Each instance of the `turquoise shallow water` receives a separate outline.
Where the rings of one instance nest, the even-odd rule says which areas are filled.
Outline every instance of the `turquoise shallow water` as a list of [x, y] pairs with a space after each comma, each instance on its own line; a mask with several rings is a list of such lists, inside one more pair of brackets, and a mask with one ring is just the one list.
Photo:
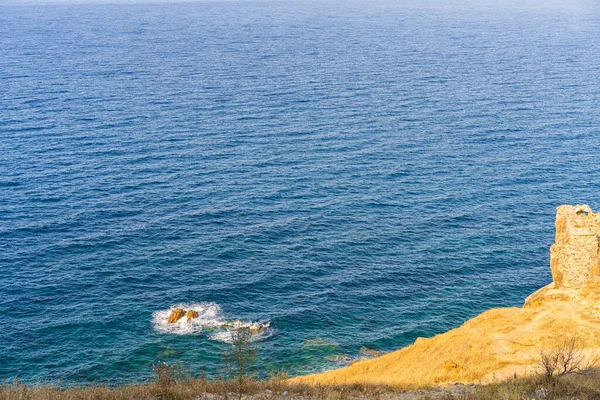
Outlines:
[[[599, 208], [600, 8], [589, 2], [551, 3], [506, 2], [426, 3], [416, 6], [406, 2], [215, 2], [177, 4], [126, 4], [0, 5], [0, 361], [0, 378], [47, 379], [81, 382], [148, 378], [154, 362], [165, 361], [212, 374], [218, 370], [221, 342], [213, 324], [232, 319], [270, 322], [270, 331], [261, 342], [261, 368], [298, 374], [341, 366], [330, 357], [343, 353], [358, 358], [361, 346], [388, 351], [457, 326], [490, 307], [520, 305], [527, 294], [550, 281], [549, 258], [555, 207], [563, 203], [586, 203]], [[152, 319], [179, 302], [207, 308], [206, 325], [166, 332]], [[318, 337], [337, 344], [312, 347], [305, 342]]]

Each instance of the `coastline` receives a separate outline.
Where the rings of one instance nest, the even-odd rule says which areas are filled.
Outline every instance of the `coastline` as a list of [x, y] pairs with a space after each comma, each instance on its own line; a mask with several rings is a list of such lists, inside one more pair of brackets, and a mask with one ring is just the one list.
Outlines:
[[384, 385], [408, 387], [419, 387], [431, 385], [472, 384], [486, 384], [519, 376], [530, 376], [540, 373], [540, 358], [542, 354], [558, 347], [567, 338], [577, 342], [583, 357], [596, 357], [600, 352], [600, 254], [599, 244], [600, 224], [600, 214], [594, 214], [588, 205], [569, 206], [564, 205], [557, 208], [555, 244], [551, 248], [551, 266], [553, 282], [528, 296], [522, 307], [500, 308], [491, 309], [467, 321], [457, 328], [430, 338], [419, 338], [411, 345], [374, 359], [359, 361], [345, 368], [293, 378], [290, 382], [315, 385], [356, 384]]
[[[64, 388], [47, 385], [33, 386], [23, 385], [17, 380], [0, 385], [0, 400], [27, 399], [169, 399], [211, 400], [228, 398], [267, 400], [289, 396], [298, 399], [340, 400], [345, 399], [455, 399], [471, 400], [505, 398], [509, 399], [532, 395], [536, 398], [553, 399], [571, 398], [574, 393], [581, 399], [596, 399], [598, 395], [597, 382], [600, 377], [600, 260], [600, 214], [594, 214], [589, 206], [558, 206], [555, 243], [551, 248], [551, 266], [553, 281], [527, 297], [522, 307], [497, 308], [486, 311], [457, 328], [430, 338], [418, 338], [412, 345], [373, 359], [358, 361], [347, 367], [322, 373], [290, 378], [284, 374], [278, 374], [267, 380], [254, 380], [252, 375], [240, 374], [238, 378], [208, 380], [189, 376], [176, 367], [165, 364], [155, 367], [155, 381], [113, 387], [106, 385]], [[568, 341], [573, 344], [570, 362], [575, 367], [557, 373], [539, 370], [545, 366], [543, 356], [552, 349], [566, 349], [560, 345]], [[248, 351], [253, 333], [251, 326], [245, 326], [246, 341], [233, 342], [234, 348], [239, 345], [239, 355]], [[174, 311], [182, 319], [185, 312], [179, 309]]]

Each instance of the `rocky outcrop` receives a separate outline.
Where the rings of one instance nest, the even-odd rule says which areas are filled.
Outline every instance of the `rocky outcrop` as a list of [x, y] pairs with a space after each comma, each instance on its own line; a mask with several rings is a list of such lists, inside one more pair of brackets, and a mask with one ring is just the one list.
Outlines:
[[187, 313], [187, 321], [189, 321], [193, 319], [198, 318], [199, 314], [199, 313], [193, 310], [189, 310]]
[[556, 239], [551, 248], [551, 266], [553, 282], [537, 291], [526, 299], [524, 307], [498, 308], [489, 310], [466, 322], [460, 327], [428, 339], [418, 338], [414, 344], [374, 359], [358, 361], [345, 368], [294, 378], [293, 383], [326, 385], [361, 384], [373, 384], [395, 386], [424, 386], [456, 382], [469, 383], [485, 383], [539, 372], [540, 351], [554, 348], [566, 338], [577, 338], [582, 345], [585, 353], [592, 355], [600, 354], [600, 275], [599, 258], [600, 214], [594, 214], [588, 205], [571, 206], [564, 205], [557, 208], [556, 223]]
[[175, 308], [171, 313], [168, 319], [168, 323], [173, 324], [171, 323], [176, 323], [182, 318], [186, 315], [186, 311], [180, 308]]
[[556, 219], [556, 233], [555, 242], [551, 247], [551, 268], [555, 288], [565, 288], [580, 289], [589, 284], [598, 282], [600, 278], [600, 254], [599, 250], [600, 230], [600, 214], [594, 214], [589, 206], [585, 205], [570, 206], [564, 205], [558, 207]]
[[187, 322], [188, 322], [199, 317], [199, 313], [198, 312], [191, 309], [187, 311], [183, 309], [179, 308], [175, 308], [171, 313], [168, 319], [168, 324], [173, 324], [179, 322], [183, 317], [187, 317]]

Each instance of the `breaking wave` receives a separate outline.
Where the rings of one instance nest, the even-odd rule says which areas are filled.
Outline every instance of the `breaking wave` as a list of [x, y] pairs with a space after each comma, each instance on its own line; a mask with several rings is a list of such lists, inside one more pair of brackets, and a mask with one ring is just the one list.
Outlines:
[[252, 334], [250, 340], [251, 341], [256, 341], [263, 340], [271, 336], [273, 332], [268, 321], [248, 322], [238, 320], [234, 320], [223, 325], [223, 330], [216, 331], [209, 336], [210, 339], [223, 342], [230, 343], [232, 342], [232, 333], [234, 329], [244, 328], [248, 328]]
[[[269, 321], [259, 321], [255, 322], [238, 320], [229, 320], [223, 317], [221, 308], [218, 304], [210, 302], [205, 302], [201, 303], [182, 303], [171, 306], [169, 309], [156, 311], [152, 316], [152, 325], [155, 330], [162, 333], [182, 335], [196, 335], [206, 332], [209, 339], [224, 342], [232, 342], [232, 333], [235, 329], [244, 328], [248, 328], [252, 334], [251, 340], [256, 341], [263, 340], [269, 337], [273, 334]], [[192, 310], [198, 313], [198, 317], [188, 321], [185, 317], [174, 323], [168, 323], [169, 316], [177, 308], [188, 310]]]
[[[206, 328], [214, 328], [219, 327], [222, 323], [219, 317], [221, 310], [220, 306], [215, 303], [183, 303], [174, 305], [168, 309], [154, 312], [152, 318], [152, 324], [155, 330], [159, 332], [182, 335], [197, 334], [201, 332]], [[168, 319], [173, 310], [179, 308], [186, 310], [192, 310], [198, 313], [198, 317], [189, 321], [185, 318], [180, 319], [177, 323], [168, 323]]]

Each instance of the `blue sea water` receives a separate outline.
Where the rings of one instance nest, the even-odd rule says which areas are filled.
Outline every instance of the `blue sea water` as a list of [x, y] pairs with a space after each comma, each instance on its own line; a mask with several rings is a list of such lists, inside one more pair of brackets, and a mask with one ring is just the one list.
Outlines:
[[[192, 372], [218, 373], [222, 342], [209, 322], [235, 320], [270, 322], [269, 333], [260, 340], [261, 369], [299, 374], [341, 366], [335, 355], [359, 356], [361, 347], [389, 351], [452, 328], [492, 306], [520, 306], [527, 295], [550, 281], [549, 247], [553, 240], [555, 207], [564, 203], [600, 206], [600, 7], [597, 2], [453, 1], [251, 1], [156, 4], [64, 4], [0, 3], [0, 378], [47, 379], [78, 383], [149, 377], [156, 362], [179, 363]], [[210, 309], [206, 323], [191, 330], [164, 330], [159, 317], [180, 302]], [[326, 346], [309, 345], [317, 337], [332, 342]]]

